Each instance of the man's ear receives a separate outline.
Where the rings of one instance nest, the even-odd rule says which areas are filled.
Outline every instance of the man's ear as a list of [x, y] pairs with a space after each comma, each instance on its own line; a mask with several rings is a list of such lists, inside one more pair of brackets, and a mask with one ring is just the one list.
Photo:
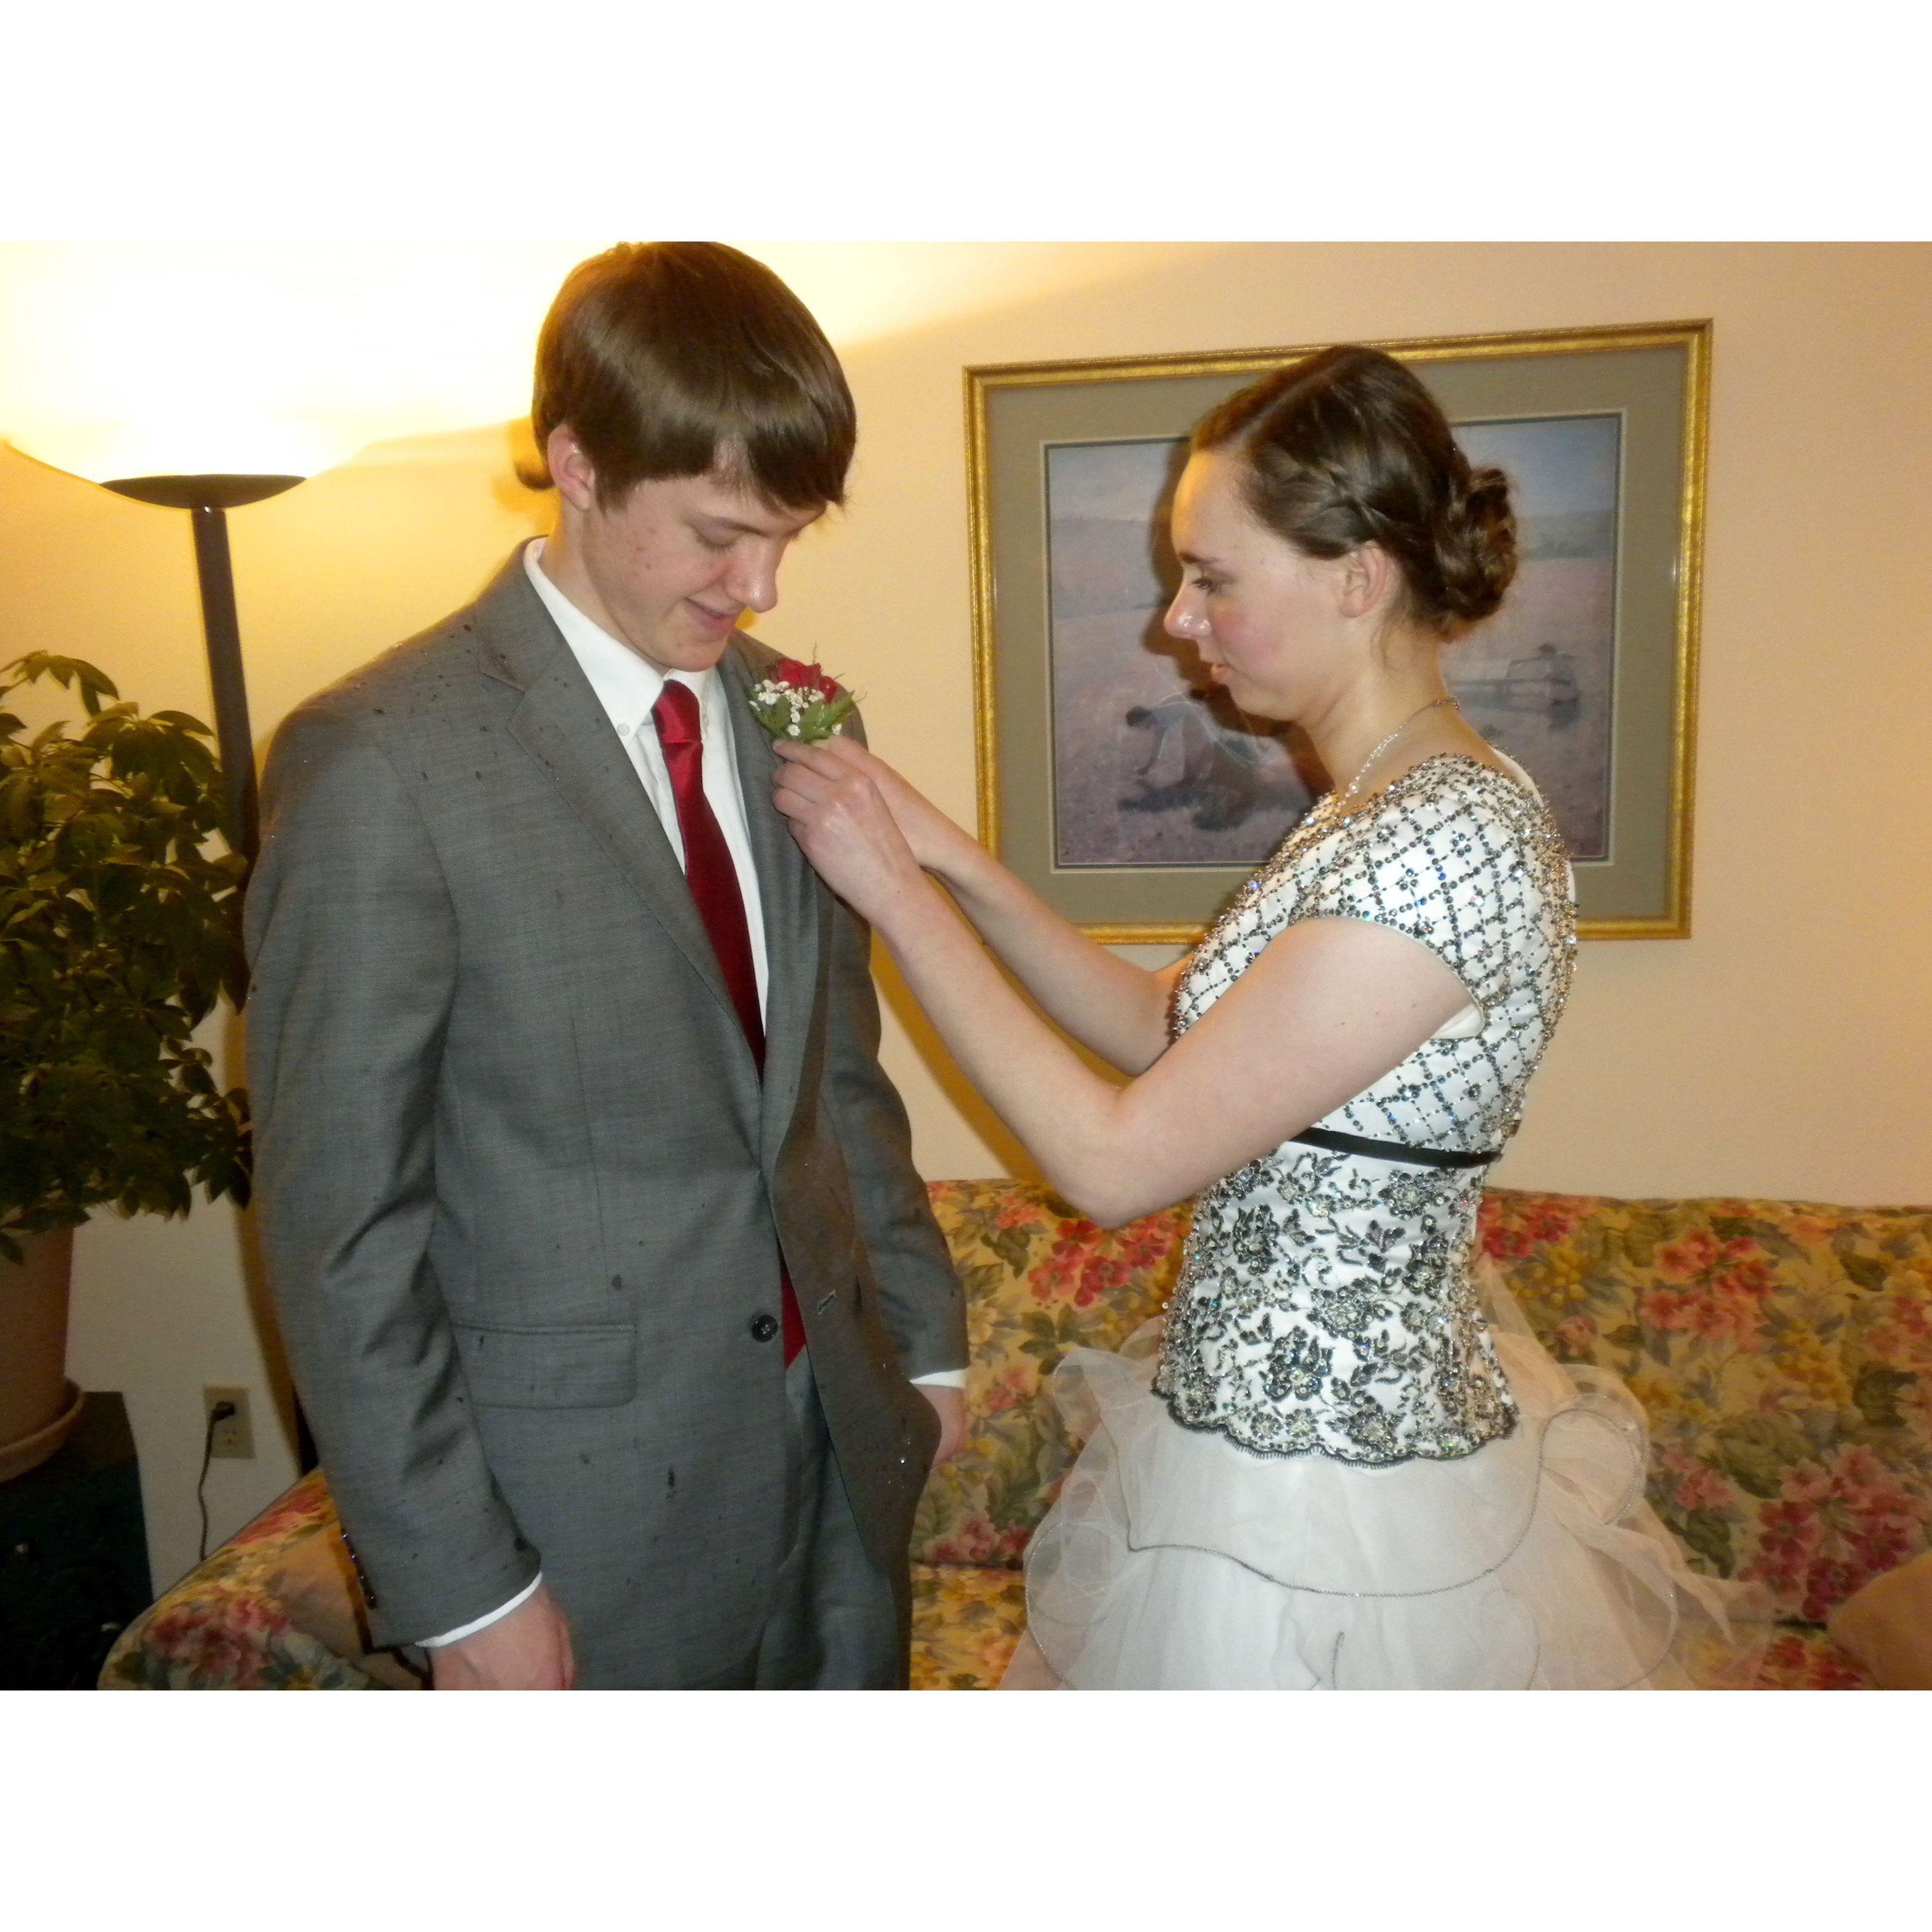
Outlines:
[[1340, 559], [1340, 614], [1351, 620], [1368, 616], [1384, 607], [1400, 590], [1400, 572], [1392, 557], [1378, 544], [1370, 541], [1360, 544]]
[[594, 466], [568, 427], [561, 424], [551, 431], [545, 445], [545, 455], [550, 476], [562, 497], [580, 513], [586, 513], [595, 506], [596, 481]]

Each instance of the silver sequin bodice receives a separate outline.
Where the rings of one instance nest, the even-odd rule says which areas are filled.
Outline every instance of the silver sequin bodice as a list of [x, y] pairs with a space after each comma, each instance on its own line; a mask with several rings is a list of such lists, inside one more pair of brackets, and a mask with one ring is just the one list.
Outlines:
[[[1466, 1456], [1513, 1427], [1516, 1412], [1489, 1341], [1467, 1271], [1485, 1168], [1440, 1169], [1333, 1154], [1289, 1141], [1206, 1190], [1198, 1203], [1154, 1385], [1177, 1420], [1268, 1455], [1318, 1453], [1362, 1465]], [[1498, 1148], [1516, 1130], [1523, 1094], [1568, 995], [1576, 944], [1570, 880], [1562, 843], [1542, 800], [1526, 784], [1467, 757], [1426, 759], [1351, 813], [1324, 797], [1264, 865], [1196, 950], [1176, 988], [1174, 1032], [1196, 1023], [1278, 933], [1312, 917], [1348, 917], [1391, 928], [1430, 947], [1468, 988], [1472, 1004], [1401, 1064], [1317, 1125], [1381, 1141], [1468, 1152]]]

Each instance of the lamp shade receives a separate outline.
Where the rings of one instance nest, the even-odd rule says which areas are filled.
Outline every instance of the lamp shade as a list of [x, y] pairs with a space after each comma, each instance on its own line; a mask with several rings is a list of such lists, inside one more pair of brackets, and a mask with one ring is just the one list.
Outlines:
[[136, 422], [56, 424], [16, 430], [8, 440], [18, 452], [48, 466], [101, 484], [131, 478], [224, 474], [304, 478], [352, 456], [367, 439], [347, 424], [268, 418], [224, 421], [201, 418], [176, 423], [159, 418]]

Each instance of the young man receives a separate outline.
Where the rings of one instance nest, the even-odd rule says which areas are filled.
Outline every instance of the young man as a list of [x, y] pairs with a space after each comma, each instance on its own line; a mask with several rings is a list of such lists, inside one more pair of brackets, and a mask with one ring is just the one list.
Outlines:
[[261, 1228], [296, 1377], [381, 1643], [427, 1645], [436, 1687], [892, 1687], [906, 1681], [911, 1513], [931, 1462], [958, 1436], [964, 1335], [960, 1292], [910, 1156], [904, 1112], [879, 1067], [867, 932], [806, 865], [770, 802], [773, 757], [746, 694], [776, 656], [737, 628], [743, 613], [770, 610], [787, 547], [842, 494], [856, 434], [852, 400], [830, 345], [797, 298], [761, 264], [715, 244], [622, 245], [579, 266], [561, 290], [539, 339], [532, 427], [560, 505], [555, 534], [515, 554], [478, 602], [306, 703], [283, 726], [267, 765], [264, 846], [247, 906], [254, 983], [248, 1031]]

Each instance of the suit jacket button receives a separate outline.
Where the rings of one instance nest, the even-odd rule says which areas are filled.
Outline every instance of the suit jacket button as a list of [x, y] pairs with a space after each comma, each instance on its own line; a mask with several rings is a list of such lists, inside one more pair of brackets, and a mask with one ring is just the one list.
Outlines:
[[341, 1533], [341, 1542], [355, 1575], [362, 1595], [368, 1607], [373, 1609], [378, 1606], [379, 1600], [370, 1586], [358, 1553], [345, 1533]]
[[778, 1333], [779, 1324], [776, 1318], [767, 1312], [761, 1312], [752, 1318], [749, 1324], [749, 1331], [753, 1339], [760, 1342], [768, 1342]]

